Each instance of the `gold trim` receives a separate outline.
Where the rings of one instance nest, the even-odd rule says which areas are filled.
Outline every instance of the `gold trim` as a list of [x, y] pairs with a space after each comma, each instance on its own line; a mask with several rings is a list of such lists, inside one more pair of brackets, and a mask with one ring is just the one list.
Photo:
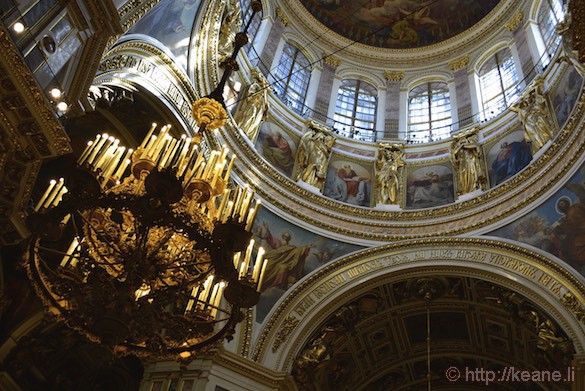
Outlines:
[[285, 27], [289, 25], [289, 21], [288, 17], [284, 11], [281, 7], [277, 7], [276, 11], [276, 15], [281, 21]]
[[384, 75], [387, 81], [396, 82], [400, 82], [404, 77], [404, 71], [400, 71], [384, 70]]
[[469, 62], [469, 56], [466, 55], [460, 58], [449, 62], [448, 64], [452, 71], [457, 71], [461, 69], [466, 68]]
[[524, 15], [523, 15], [522, 11], [518, 11], [512, 18], [509, 22], [505, 24], [506, 29], [507, 29], [511, 32], [515, 30], [519, 27], [523, 20]]
[[323, 60], [325, 64], [326, 64], [334, 68], [336, 68], [341, 64], [341, 60], [339, 57], [331, 55], [326, 55]]

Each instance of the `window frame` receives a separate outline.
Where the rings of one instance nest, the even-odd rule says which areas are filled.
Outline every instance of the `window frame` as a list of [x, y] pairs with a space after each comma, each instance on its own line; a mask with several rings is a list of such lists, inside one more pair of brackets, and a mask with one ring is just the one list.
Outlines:
[[[335, 106], [334, 123], [334, 127], [339, 134], [345, 137], [355, 138], [365, 141], [375, 141], [375, 132], [378, 108], [378, 89], [370, 83], [361, 79], [343, 79], [338, 89]], [[373, 104], [373, 109], [364, 105], [359, 102]], [[336, 124], [340, 124], [344, 129], [337, 129]], [[343, 100], [344, 95], [350, 99]], [[368, 124], [371, 126], [360, 126], [364, 124]]]
[[[411, 135], [416, 135], [424, 132], [428, 132], [427, 141], [431, 142], [448, 138], [451, 136], [452, 119], [452, 112], [450, 90], [447, 82], [434, 80], [418, 84], [410, 89], [407, 96], [407, 141], [415, 141]], [[414, 115], [416, 111], [421, 111], [426, 110], [426, 121], [413, 122], [413, 118], [425, 117], [425, 115]], [[427, 102], [421, 101], [417, 108], [412, 106], [418, 103], [413, 101], [422, 97]], [[419, 88], [420, 92], [412, 93]], [[424, 90], [421, 89], [422, 85], [426, 87]], [[435, 134], [434, 130], [438, 130]]]

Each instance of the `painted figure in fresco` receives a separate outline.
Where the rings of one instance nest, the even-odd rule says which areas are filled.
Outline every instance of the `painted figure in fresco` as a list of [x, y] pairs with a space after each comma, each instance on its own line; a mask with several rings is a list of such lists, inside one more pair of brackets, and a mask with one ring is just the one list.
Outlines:
[[458, 183], [458, 195], [468, 193], [480, 189], [484, 189], [487, 181], [484, 168], [482, 162], [482, 155], [481, 148], [478, 143], [478, 136], [477, 134], [478, 128], [474, 128], [469, 131], [455, 136], [451, 148], [451, 158], [455, 169], [457, 173]]
[[290, 243], [292, 236], [288, 231], [283, 232], [280, 239], [275, 238], [266, 223], [263, 223], [263, 229], [259, 233], [264, 242], [268, 244], [270, 248], [265, 255], [267, 262], [263, 285], [263, 291], [268, 289], [274, 287], [286, 290], [304, 275], [304, 271], [305, 261], [311, 250], [315, 247], [312, 243], [306, 246], [295, 246]]
[[274, 166], [289, 176], [291, 175], [294, 164], [292, 149], [289, 143], [280, 131], [269, 131], [269, 133], [263, 135], [260, 146], [263, 157]]
[[513, 176], [529, 164], [532, 158], [530, 147], [525, 141], [515, 141], [510, 143], [504, 142], [501, 144], [500, 149], [496, 158], [492, 163], [491, 180], [492, 186], [498, 185]]
[[337, 170], [330, 168], [323, 194], [330, 198], [355, 205], [368, 206], [370, 201], [370, 178], [361, 176], [356, 173], [351, 164], [345, 164]]
[[431, 172], [427, 174], [425, 179], [414, 181], [410, 189], [412, 200], [412, 206], [417, 207], [429, 207], [444, 204], [453, 201], [452, 186], [452, 181], [445, 178], [441, 178], [438, 174]]
[[519, 120], [524, 127], [525, 133], [525, 138], [531, 145], [532, 154], [534, 154], [548, 142], [552, 138], [554, 126], [551, 119], [551, 112], [548, 106], [546, 98], [544, 94], [544, 78], [541, 76], [537, 76], [529, 87], [524, 92], [517, 103], [511, 106], [510, 110], [517, 112]]
[[572, 204], [566, 197], [561, 197], [557, 202], [556, 209], [565, 215], [555, 224], [555, 229], [561, 238], [561, 257], [566, 261], [577, 268], [582, 274], [585, 270], [582, 269], [585, 265], [585, 205], [581, 203]]
[[557, 88], [557, 91], [553, 93], [554, 97], [553, 100], [553, 104], [559, 128], [562, 127], [569, 118], [581, 90], [581, 86], [583, 81], [582, 78], [574, 68], [569, 67], [566, 71]]
[[327, 166], [333, 145], [335, 142], [335, 137], [331, 135], [330, 131], [317, 124], [310, 122], [309, 128], [301, 138], [296, 158], [297, 166], [297, 170], [296, 181], [300, 180], [310, 185], [322, 190], [325, 181], [327, 170]]
[[399, 204], [399, 191], [404, 163], [403, 159], [404, 155], [403, 146], [396, 144], [392, 145], [388, 144], [380, 144], [378, 151], [378, 155], [375, 166], [376, 170], [376, 204]]
[[252, 77], [252, 82], [245, 91], [243, 100], [242, 100], [234, 117], [235, 120], [251, 141], [255, 141], [259, 132], [260, 126], [267, 116], [269, 107], [268, 100], [268, 92], [269, 84], [258, 69], [253, 69], [251, 73]]
[[223, 19], [220, 29], [218, 44], [218, 60], [220, 64], [232, 55], [236, 34], [242, 29], [241, 9], [239, 0], [229, 0], [229, 9]]

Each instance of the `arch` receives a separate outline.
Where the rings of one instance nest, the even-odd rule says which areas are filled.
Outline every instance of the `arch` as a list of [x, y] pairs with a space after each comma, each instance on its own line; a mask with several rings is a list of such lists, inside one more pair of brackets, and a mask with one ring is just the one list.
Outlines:
[[[452, 275], [467, 276], [494, 283], [518, 293], [529, 299], [554, 319], [573, 342], [576, 355], [585, 352], [585, 327], [581, 313], [585, 300], [585, 287], [582, 276], [577, 277], [576, 272], [557, 258], [513, 242], [484, 237], [480, 238], [442, 238], [407, 241], [365, 250], [352, 254], [318, 270], [297, 283], [295, 287], [279, 304], [268, 317], [255, 343], [253, 359], [272, 369], [290, 372], [294, 358], [315, 330], [335, 309], [373, 288], [399, 277], [412, 276], [432, 276], [440, 273]], [[572, 306], [567, 304], [567, 298], [574, 298]]]
[[308, 44], [303, 37], [299, 36], [296, 31], [284, 31], [282, 38], [285, 42], [293, 45], [297, 47], [307, 58], [312, 65], [311, 70], [321, 62], [321, 57], [315, 50], [315, 48]]
[[364, 81], [370, 84], [376, 88], [376, 90], [385, 89], [385, 84], [384, 80], [381, 76], [371, 73], [364, 71], [361, 69], [346, 66], [342, 63], [336, 70], [336, 78], [343, 80], [350, 79], [355, 79]]
[[477, 75], [480, 69], [487, 60], [497, 52], [504, 48], [510, 48], [514, 42], [512, 38], [502, 38], [502, 39], [493, 44], [490, 48], [483, 52], [484, 53], [474, 61], [470, 67], [471, 70], [472, 68]]

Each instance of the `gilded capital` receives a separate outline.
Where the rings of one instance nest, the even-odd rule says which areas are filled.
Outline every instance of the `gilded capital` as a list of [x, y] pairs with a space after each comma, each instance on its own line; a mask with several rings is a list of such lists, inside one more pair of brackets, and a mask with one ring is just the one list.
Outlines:
[[289, 20], [286, 14], [281, 7], [278, 7], [276, 10], [276, 15], [282, 22], [284, 26], [288, 26], [289, 22]]
[[454, 71], [460, 70], [461, 69], [466, 68], [469, 62], [469, 58], [467, 55], [452, 61], [448, 63], [449, 67]]
[[396, 82], [398, 82], [402, 80], [404, 76], [404, 72], [402, 71], [394, 71], [386, 70], [384, 73], [386, 80]]
[[328, 65], [335, 68], [339, 66], [341, 62], [340, 58], [332, 55], [328, 55], [324, 57], [324, 62]]
[[521, 23], [523, 19], [523, 13], [519, 10], [505, 26], [509, 31], [514, 31]]

